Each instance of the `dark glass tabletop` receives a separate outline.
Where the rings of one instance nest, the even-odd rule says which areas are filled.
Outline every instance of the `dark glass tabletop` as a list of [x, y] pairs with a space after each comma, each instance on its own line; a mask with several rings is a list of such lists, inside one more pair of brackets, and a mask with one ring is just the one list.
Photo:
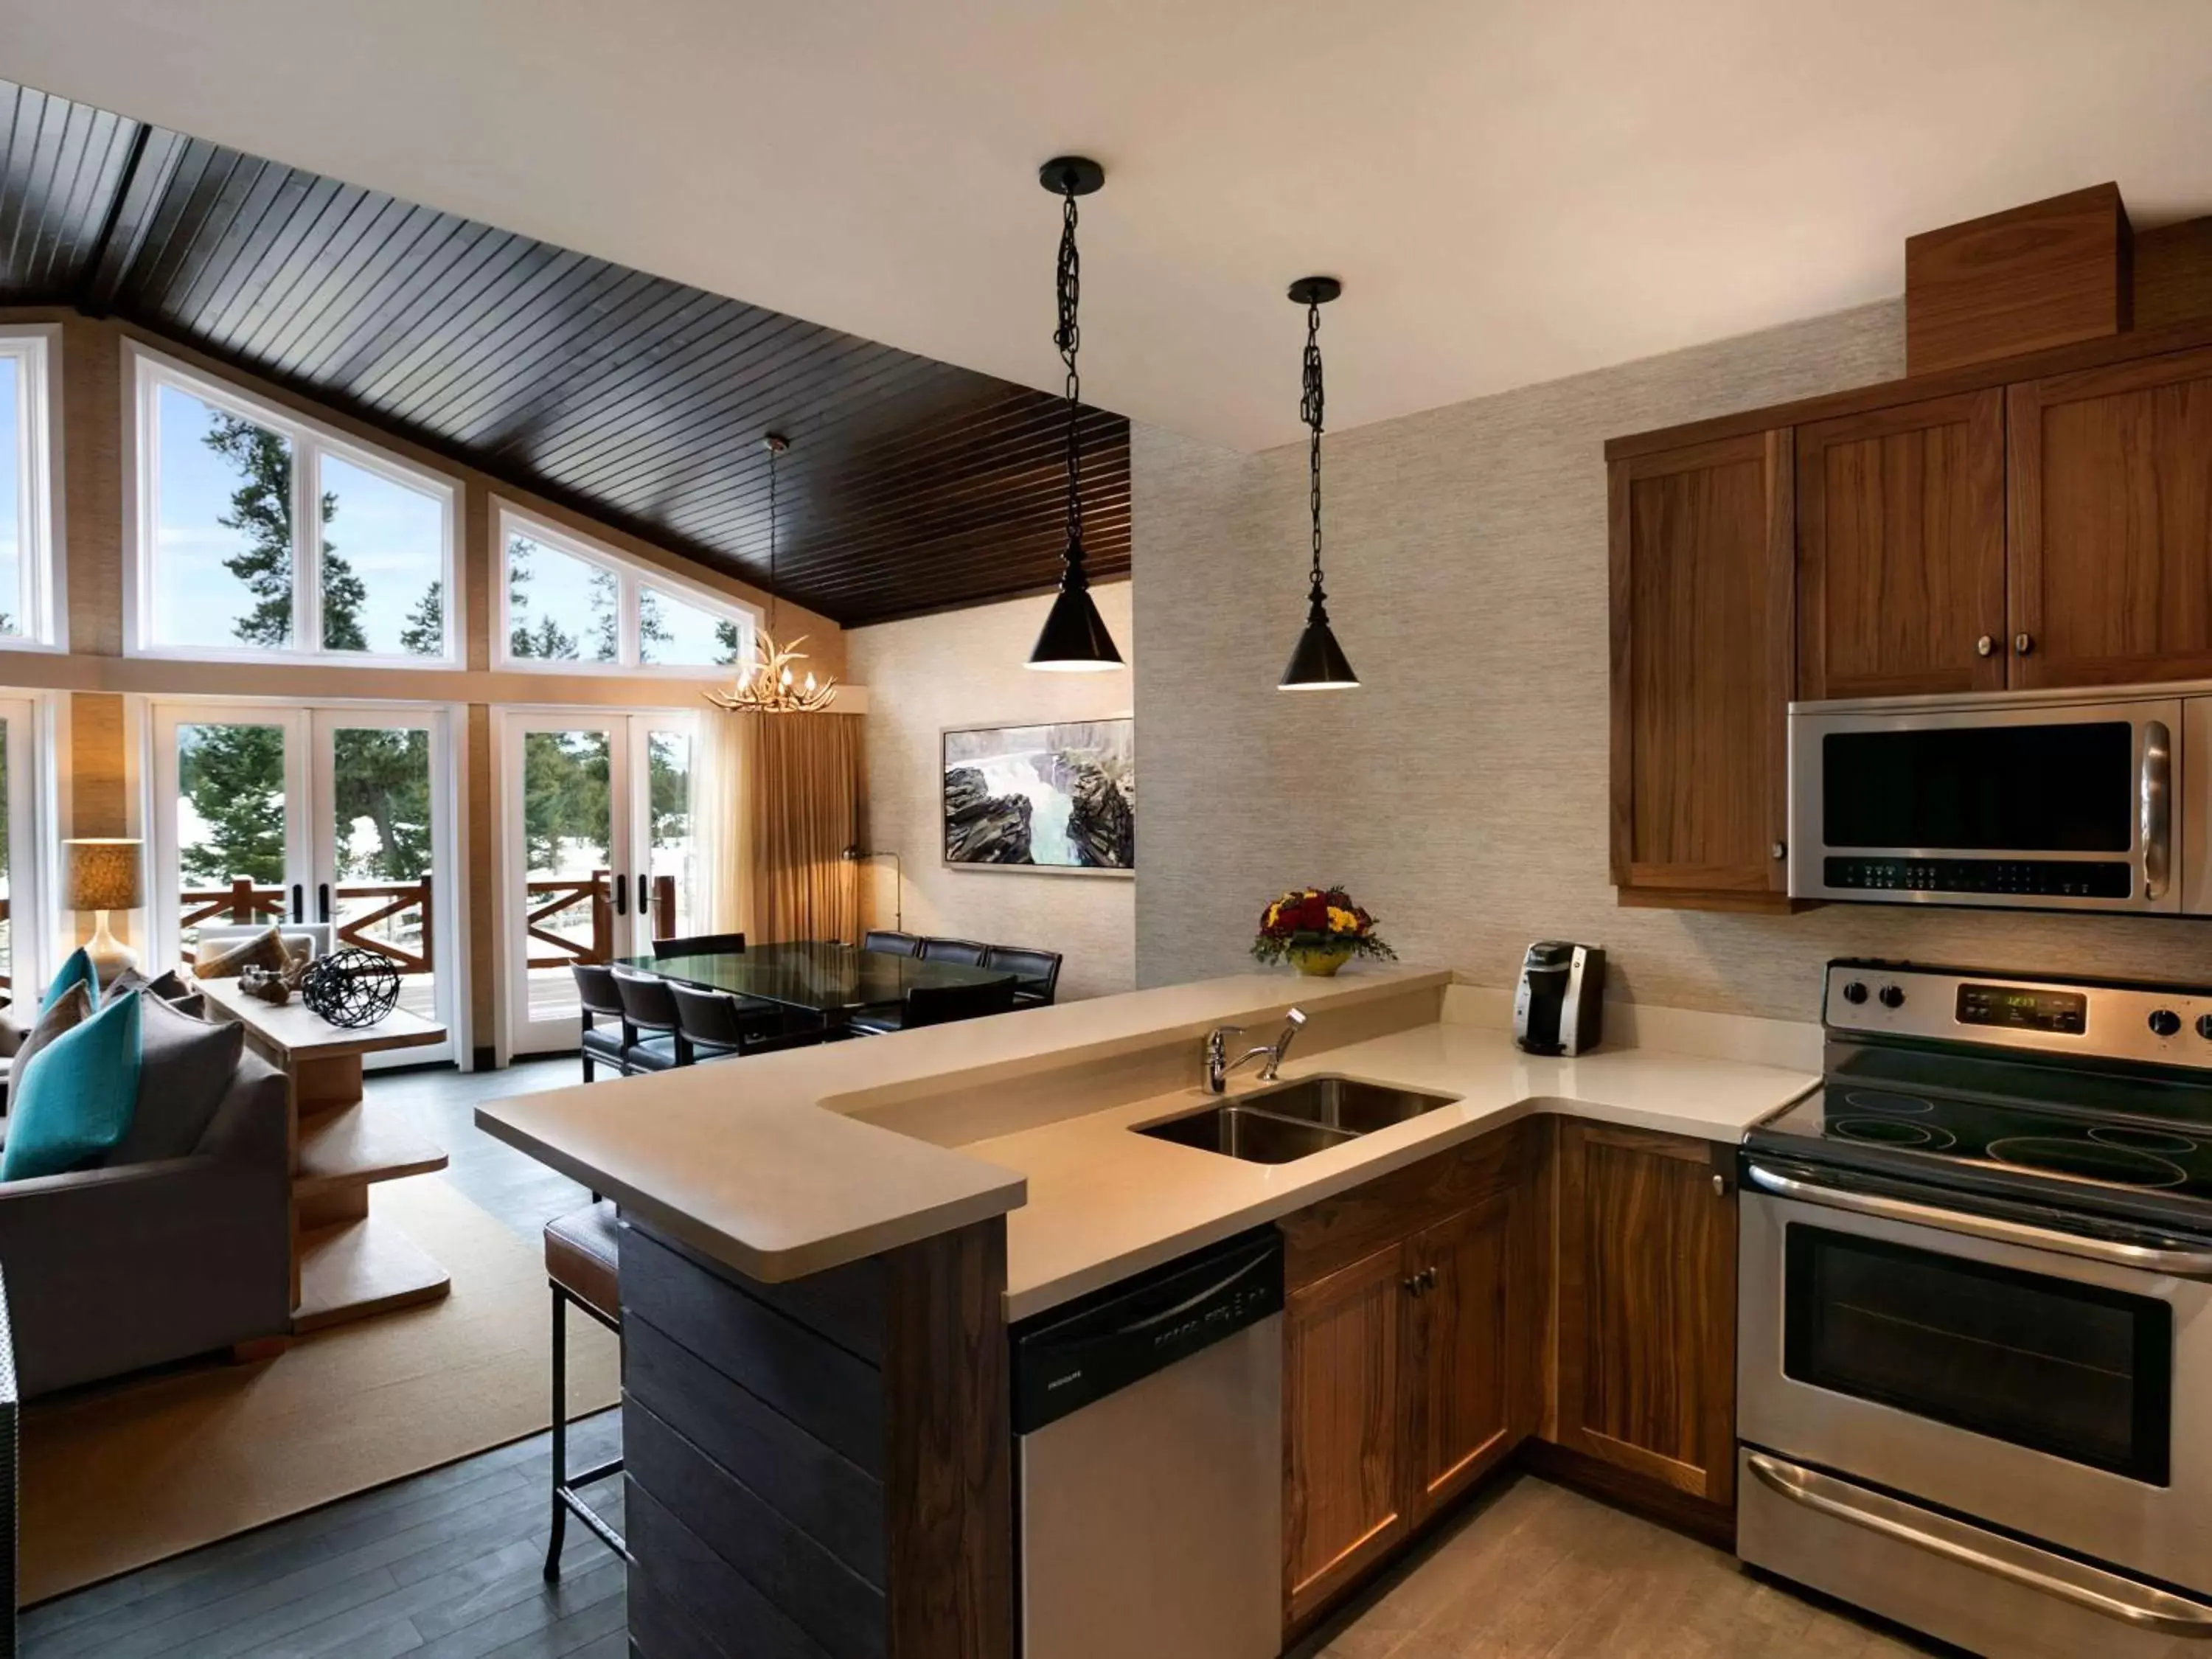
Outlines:
[[755, 946], [744, 951], [667, 957], [635, 957], [621, 959], [623, 965], [691, 984], [833, 1015], [901, 1001], [908, 989], [979, 985], [1010, 977], [1005, 971], [860, 949], [833, 942], [793, 942]]

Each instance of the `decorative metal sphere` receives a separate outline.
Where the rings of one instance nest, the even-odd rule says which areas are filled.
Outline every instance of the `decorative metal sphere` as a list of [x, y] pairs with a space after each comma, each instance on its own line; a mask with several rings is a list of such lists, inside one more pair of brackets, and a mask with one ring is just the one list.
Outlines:
[[386, 1017], [398, 1004], [400, 975], [392, 959], [361, 946], [349, 946], [310, 963], [300, 985], [300, 996], [307, 1008], [331, 1024], [349, 1028], [371, 1025]]

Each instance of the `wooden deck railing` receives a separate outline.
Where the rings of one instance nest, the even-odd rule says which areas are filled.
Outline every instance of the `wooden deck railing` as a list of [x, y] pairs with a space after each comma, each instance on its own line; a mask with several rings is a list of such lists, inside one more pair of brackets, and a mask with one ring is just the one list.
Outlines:
[[[526, 966], [537, 969], [606, 963], [614, 954], [615, 920], [610, 872], [598, 871], [583, 878], [533, 880], [526, 883], [526, 931], [530, 943], [560, 953], [529, 956]], [[404, 975], [435, 972], [432, 878], [427, 874], [413, 884], [340, 884], [331, 890], [343, 916], [346, 900], [383, 901], [368, 911], [337, 923], [334, 943], [357, 945], [391, 958]], [[285, 921], [289, 890], [282, 886], [257, 886], [250, 878], [236, 878], [227, 887], [181, 892], [180, 926], [188, 928], [204, 921], [246, 924]], [[676, 928], [675, 878], [665, 875], [652, 878], [653, 938], [671, 938]], [[369, 929], [418, 908], [421, 913], [418, 950], [371, 933]], [[552, 929], [552, 920], [580, 905], [590, 907], [588, 938], [574, 938]], [[0, 898], [0, 921], [6, 920], [6, 901]]]

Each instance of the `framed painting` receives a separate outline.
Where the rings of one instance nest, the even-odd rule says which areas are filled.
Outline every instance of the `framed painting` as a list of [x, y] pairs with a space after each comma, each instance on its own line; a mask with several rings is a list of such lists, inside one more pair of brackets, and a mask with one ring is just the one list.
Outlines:
[[1093, 875], [1133, 875], [1136, 853], [1133, 719], [1125, 717], [1091, 721], [947, 729], [942, 735], [942, 805], [945, 862], [950, 866]]

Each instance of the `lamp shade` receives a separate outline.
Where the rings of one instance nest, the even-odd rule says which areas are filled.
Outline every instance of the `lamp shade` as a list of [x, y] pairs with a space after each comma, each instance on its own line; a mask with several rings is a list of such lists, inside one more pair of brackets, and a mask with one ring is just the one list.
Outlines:
[[137, 839], [112, 838], [66, 839], [65, 904], [73, 910], [128, 910], [143, 905], [142, 842]]

